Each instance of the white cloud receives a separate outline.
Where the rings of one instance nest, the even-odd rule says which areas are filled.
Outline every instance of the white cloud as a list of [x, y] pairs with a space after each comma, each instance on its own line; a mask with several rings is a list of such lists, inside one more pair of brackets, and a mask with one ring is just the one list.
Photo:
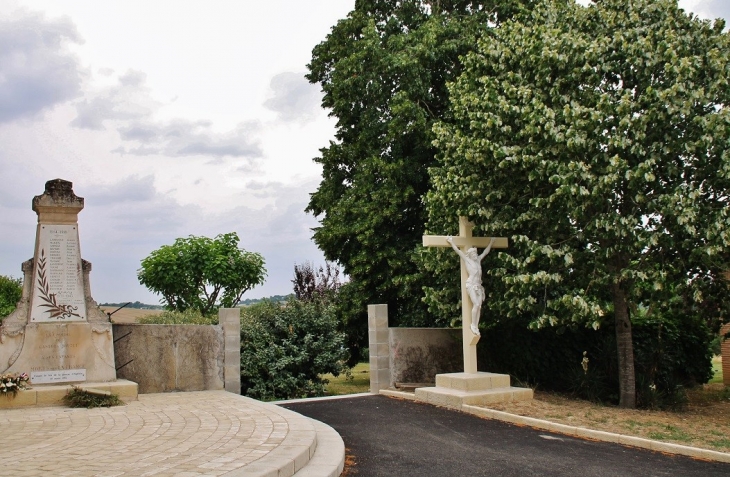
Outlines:
[[0, 123], [12, 121], [21, 118], [34, 117], [52, 107], [75, 97], [80, 93], [81, 75], [77, 58], [68, 51], [67, 46], [68, 42], [81, 43], [81, 37], [70, 19], [47, 20], [43, 15], [25, 13], [13, 18], [0, 18]]
[[270, 85], [273, 96], [263, 103], [266, 108], [277, 113], [280, 119], [286, 121], [306, 121], [314, 119], [319, 112], [322, 95], [318, 86], [309, 83], [303, 72], [299, 73], [286, 72], [277, 75], [272, 78]]
[[149, 96], [149, 90], [145, 85], [146, 73], [139, 71], [131, 70], [118, 78], [118, 83], [97, 93], [88, 94], [82, 99], [75, 103], [77, 116], [70, 124], [74, 127], [93, 130], [101, 130], [105, 129], [104, 123], [117, 120], [122, 121], [136, 120], [149, 117], [159, 105]]
[[724, 18], [726, 22], [730, 20], [730, 1], [726, 0], [700, 0], [695, 7], [695, 11], [699, 14], [711, 19], [720, 18]]
[[260, 124], [254, 121], [241, 123], [231, 131], [220, 133], [212, 132], [212, 123], [206, 120], [192, 121], [181, 119], [177, 119], [163, 123], [158, 123], [151, 121], [131, 121], [119, 127], [118, 131], [122, 140], [136, 143], [136, 145], [127, 147], [121, 146], [113, 151], [121, 154], [148, 155], [164, 155], [169, 157], [198, 156], [203, 156], [215, 158], [232, 157], [242, 158], [255, 158], [261, 156], [262, 150], [256, 138]]
[[201, 156], [217, 159], [226, 157], [243, 158], [256, 158], [263, 154], [257, 139], [259, 125], [257, 121], [242, 122], [229, 131], [219, 133], [214, 131], [212, 120], [191, 120], [179, 118], [163, 121], [155, 119], [155, 114], [165, 105], [154, 99], [146, 83], [147, 74], [140, 71], [130, 70], [118, 77], [116, 83], [91, 94], [75, 103], [77, 116], [70, 124], [76, 128], [94, 130], [116, 129], [123, 144], [111, 151], [123, 155], [176, 157]]

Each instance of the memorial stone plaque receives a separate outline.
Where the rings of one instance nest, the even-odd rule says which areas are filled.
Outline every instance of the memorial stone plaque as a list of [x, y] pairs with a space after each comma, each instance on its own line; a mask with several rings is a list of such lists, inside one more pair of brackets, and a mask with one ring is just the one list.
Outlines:
[[82, 264], [80, 254], [77, 225], [41, 225], [39, 229], [39, 253], [35, 273], [36, 278], [33, 289], [31, 316], [30, 322], [84, 321], [86, 317], [86, 310], [84, 298]]
[[71, 182], [58, 179], [46, 182], [45, 193], [33, 199], [33, 209], [38, 215], [38, 222], [34, 258], [23, 263], [24, 281], [23, 296], [14, 313], [4, 319], [0, 328], [0, 373], [29, 372], [32, 386], [91, 381], [96, 382], [114, 381], [116, 377], [111, 324], [108, 317], [101, 311], [91, 297], [89, 282], [90, 263], [81, 259], [78, 226], [78, 213], [84, 208], [84, 199], [74, 195]]

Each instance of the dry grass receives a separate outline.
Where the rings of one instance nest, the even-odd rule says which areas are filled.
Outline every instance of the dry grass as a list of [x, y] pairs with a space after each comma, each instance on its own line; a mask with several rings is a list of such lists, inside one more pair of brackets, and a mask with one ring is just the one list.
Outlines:
[[[160, 314], [164, 310], [133, 309], [135, 308], [122, 308], [112, 315], [112, 322], [117, 323], [124, 323], [124, 324], [137, 322], [140, 318], [151, 315]], [[119, 307], [105, 307], [100, 307], [104, 313], [111, 313]]]
[[536, 391], [534, 401], [499, 404], [488, 406], [493, 409], [568, 425], [668, 442], [724, 452], [730, 452], [730, 389], [718, 383], [713, 383], [688, 391], [689, 402], [685, 410], [676, 412], [644, 410], [627, 410], [612, 406], [601, 405], [551, 393]]

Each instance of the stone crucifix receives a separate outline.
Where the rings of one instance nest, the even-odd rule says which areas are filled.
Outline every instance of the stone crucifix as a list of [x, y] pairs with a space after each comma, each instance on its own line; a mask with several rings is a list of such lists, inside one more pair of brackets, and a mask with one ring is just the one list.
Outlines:
[[[459, 217], [459, 235], [454, 237], [423, 235], [423, 247], [453, 247], [461, 257], [461, 280], [462, 324], [464, 368], [464, 373], [477, 373], [477, 360], [476, 345], [480, 338], [478, 331], [478, 320], [482, 302], [484, 298], [483, 291], [481, 287], [481, 260], [492, 248], [508, 248], [508, 238], [486, 237], [472, 237], [473, 224], [465, 217]], [[479, 289], [482, 290], [481, 300], [477, 303], [473, 303], [470, 295], [475, 295], [476, 300], [479, 300]], [[484, 248], [482, 255], [477, 255], [476, 248]], [[473, 289], [471, 294], [469, 287]]]

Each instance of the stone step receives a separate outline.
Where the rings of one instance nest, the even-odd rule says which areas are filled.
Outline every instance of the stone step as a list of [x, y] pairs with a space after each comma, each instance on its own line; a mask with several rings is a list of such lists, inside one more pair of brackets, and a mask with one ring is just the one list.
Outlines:
[[435, 380], [436, 387], [448, 388], [465, 391], [487, 390], [490, 389], [510, 387], [510, 376], [505, 374], [501, 374], [485, 372], [471, 373], [455, 373], [437, 374]]
[[529, 388], [506, 387], [482, 390], [467, 391], [442, 387], [435, 387], [431, 388], [418, 388], [415, 392], [415, 399], [424, 402], [453, 409], [461, 410], [463, 405], [482, 406], [494, 403], [528, 400], [533, 399], [533, 390]]
[[[59, 406], [64, 405], [63, 400], [64, 396], [72, 389], [72, 385], [67, 384], [65, 385], [37, 385], [25, 390], [19, 391], [15, 397], [9, 395], [4, 397], [0, 396], [0, 409], [5, 409], [36, 406]], [[87, 382], [75, 384], [75, 386], [85, 389], [93, 389], [118, 395], [120, 399], [126, 402], [137, 400], [138, 392], [137, 383], [122, 379], [111, 382], [93, 383]]]
[[312, 420], [314, 426], [317, 433], [317, 446], [314, 454], [308, 463], [301, 469], [294, 474], [294, 477], [338, 477], [344, 471], [345, 457], [345, 448], [344, 443], [340, 435], [331, 427], [319, 421]]
[[512, 387], [509, 375], [485, 372], [475, 373], [455, 373], [437, 374], [435, 380], [437, 386], [433, 387], [416, 388], [415, 393], [415, 400], [453, 409], [461, 410], [463, 405], [482, 406], [494, 403], [514, 401], [529, 400], [533, 398], [533, 389]]

